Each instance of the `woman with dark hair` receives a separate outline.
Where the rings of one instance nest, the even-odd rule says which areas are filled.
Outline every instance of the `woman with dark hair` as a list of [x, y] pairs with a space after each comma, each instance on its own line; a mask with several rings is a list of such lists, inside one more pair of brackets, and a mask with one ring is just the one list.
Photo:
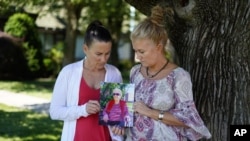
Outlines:
[[83, 50], [86, 55], [85, 59], [79, 61], [68, 65], [63, 68], [60, 72], [55, 84], [52, 97], [50, 108], [50, 115], [53, 120], [60, 120], [64, 121], [63, 129], [62, 132], [61, 141], [107, 141], [111, 141], [109, 130], [106, 126], [99, 125], [98, 122], [99, 118], [98, 114], [100, 110], [100, 106], [99, 102], [100, 96], [100, 81], [109, 82], [115, 82], [119, 83], [122, 82], [122, 77], [120, 71], [114, 66], [106, 63], [110, 56], [112, 44], [112, 40], [110, 32], [98, 21], [93, 21], [88, 27], [86, 31], [84, 41]]

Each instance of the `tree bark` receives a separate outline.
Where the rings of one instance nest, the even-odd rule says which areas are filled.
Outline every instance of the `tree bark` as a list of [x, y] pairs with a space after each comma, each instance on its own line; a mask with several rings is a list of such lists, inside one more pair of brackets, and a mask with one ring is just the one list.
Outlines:
[[118, 66], [119, 62], [118, 52], [119, 40], [121, 36], [120, 34], [121, 34], [120, 30], [121, 28], [123, 19], [117, 19], [119, 18], [115, 19], [112, 15], [110, 16], [108, 16], [107, 20], [108, 20], [107, 24], [109, 29], [110, 29], [110, 32], [113, 40], [112, 43], [112, 52], [110, 58], [109, 63], [114, 65], [117, 66]]
[[77, 16], [76, 9], [72, 3], [70, 3], [70, 1], [65, 0], [65, 6], [67, 10], [67, 22], [65, 38], [64, 56], [63, 62], [63, 66], [64, 66], [75, 61], [75, 51], [76, 41], [77, 31], [78, 21]]
[[[209, 129], [212, 135], [211, 141], [226, 141], [230, 139], [230, 125], [245, 125], [250, 124], [250, 58], [250, 0], [244, 0], [239, 1], [235, 0], [209, 0], [205, 1], [197, 0], [169, 0], [164, 3], [175, 10], [174, 23], [167, 27], [167, 31], [179, 57], [181, 67], [190, 72], [193, 83], [193, 89], [194, 99], [198, 110], [205, 123]], [[139, 1], [148, 8], [140, 8], [142, 7], [136, 4], [137, 0], [125, 0], [129, 3], [136, 7], [138, 10], [148, 14], [153, 4], [148, 0]], [[154, 6], [158, 3], [163, 3], [160, 1], [154, 1]]]

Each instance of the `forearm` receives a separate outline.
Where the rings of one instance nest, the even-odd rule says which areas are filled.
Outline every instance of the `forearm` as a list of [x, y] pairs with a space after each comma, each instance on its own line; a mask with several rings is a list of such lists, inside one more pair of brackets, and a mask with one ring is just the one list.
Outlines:
[[[189, 127], [187, 126], [182, 122], [180, 121], [176, 118], [170, 113], [168, 112], [164, 112], [163, 117], [161, 121], [163, 123], [168, 124], [166, 125], [176, 126]], [[158, 110], [153, 109], [149, 109], [148, 112], [145, 112], [145, 116], [147, 116], [155, 120], [160, 120], [158, 119], [159, 117], [160, 111]]]
[[65, 106], [51, 105], [50, 110], [50, 115], [51, 119], [58, 120], [69, 121], [76, 120], [81, 117], [87, 117], [88, 115], [87, 111], [86, 110], [86, 105], [76, 106], [67, 107]]

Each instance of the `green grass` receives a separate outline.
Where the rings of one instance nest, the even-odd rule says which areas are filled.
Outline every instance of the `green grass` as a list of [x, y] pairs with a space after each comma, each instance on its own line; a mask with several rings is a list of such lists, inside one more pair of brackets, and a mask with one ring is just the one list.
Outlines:
[[3, 141], [56, 141], [60, 140], [60, 136], [62, 128], [62, 121], [57, 121], [51, 120], [47, 114], [40, 114], [27, 110], [12, 107], [0, 104], [0, 140]]
[[0, 81], [0, 90], [5, 90], [17, 93], [22, 93], [38, 97], [49, 99], [51, 98], [53, 88], [55, 81], [54, 79], [38, 79], [40, 80], [28, 81]]

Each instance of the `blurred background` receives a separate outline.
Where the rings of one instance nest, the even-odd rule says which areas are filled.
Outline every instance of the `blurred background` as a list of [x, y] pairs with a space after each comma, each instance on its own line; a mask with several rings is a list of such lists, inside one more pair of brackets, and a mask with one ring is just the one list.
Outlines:
[[[135, 63], [133, 52], [129, 38], [130, 32], [137, 23], [146, 17], [123, 0], [110, 0], [108, 1], [96, 0], [0, 0], [0, 141], [39, 140], [47, 140], [45, 141], [59, 140], [62, 126], [60, 121], [51, 121], [47, 113], [49, 102], [56, 77], [63, 66], [81, 59], [85, 56], [82, 49], [84, 33], [88, 24], [94, 20], [100, 20], [111, 32], [113, 39], [112, 53], [110, 58], [109, 63], [118, 67], [121, 71], [125, 82], [128, 82], [130, 68]], [[44, 101], [40, 104], [34, 103], [28, 104], [24, 101], [40, 101]], [[29, 96], [24, 99], [18, 97], [22, 95]], [[22, 104], [16, 105], [21, 100]]]

